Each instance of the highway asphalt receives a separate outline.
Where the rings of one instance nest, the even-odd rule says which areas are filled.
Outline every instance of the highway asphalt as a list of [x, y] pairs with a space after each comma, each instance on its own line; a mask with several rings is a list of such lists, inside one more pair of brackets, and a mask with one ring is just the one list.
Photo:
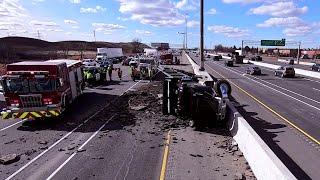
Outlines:
[[[57, 179], [159, 179], [163, 154], [163, 147], [158, 145], [164, 143], [165, 132], [161, 131], [156, 136], [152, 134], [147, 134], [146, 130], [154, 128], [156, 124], [135, 121], [140, 124], [136, 126], [129, 122], [129, 124], [119, 120], [127, 117], [121, 117], [118, 112], [125, 111], [118, 108], [123, 106], [117, 104], [117, 99], [126, 91], [134, 89], [149, 82], [145, 81], [133, 82], [128, 75], [128, 67], [123, 67], [123, 80], [119, 81], [114, 72], [114, 81], [97, 87], [93, 89], [88, 88], [84, 94], [77, 100], [69, 111], [61, 118], [42, 121], [23, 121], [16, 119], [0, 121], [0, 135], [1, 139], [0, 148], [0, 155], [15, 154], [20, 155], [20, 160], [15, 163], [7, 165], [0, 165], [0, 179], [44, 179], [48, 178]], [[141, 143], [142, 139], [145, 143]]]
[[[320, 175], [318, 168], [320, 165], [320, 146], [319, 142], [320, 138], [320, 90], [320, 81], [316, 79], [301, 77], [282, 79], [274, 76], [274, 70], [263, 68], [262, 71], [263, 75], [259, 76], [251, 76], [244, 73], [249, 64], [236, 64], [235, 67], [224, 67], [224, 60], [219, 61], [207, 60], [205, 63], [205, 69], [217, 79], [225, 78], [232, 83], [232, 96], [237, 103], [235, 103], [238, 110], [247, 120], [250, 124], [290, 170], [300, 179], [317, 179]], [[190, 52], [190, 56], [198, 63], [201, 61]]]

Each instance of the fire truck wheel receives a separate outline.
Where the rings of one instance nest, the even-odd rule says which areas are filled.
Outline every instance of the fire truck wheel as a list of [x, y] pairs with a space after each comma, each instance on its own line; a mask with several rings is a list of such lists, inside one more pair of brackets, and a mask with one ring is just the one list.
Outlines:
[[223, 79], [222, 80], [218, 80], [218, 81], [214, 83], [214, 89], [217, 94], [217, 95], [221, 97], [222, 95], [220, 88], [221, 85], [224, 84], [228, 86], [228, 91], [227, 93], [229, 97], [231, 94], [231, 86], [229, 82]]

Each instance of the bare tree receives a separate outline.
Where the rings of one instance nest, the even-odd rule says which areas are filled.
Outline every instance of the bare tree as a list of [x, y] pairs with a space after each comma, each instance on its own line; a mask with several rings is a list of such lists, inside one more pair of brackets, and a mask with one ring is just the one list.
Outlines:
[[68, 42], [61, 42], [61, 43], [63, 54], [65, 58], [68, 58], [70, 49], [70, 43]]
[[80, 42], [79, 45], [78, 50], [79, 48], [80, 55], [80, 59], [83, 59], [84, 57], [84, 52], [85, 52], [87, 47], [87, 43], [85, 42]]
[[141, 47], [142, 49], [141, 44], [141, 39], [137, 38], [134, 38], [131, 43], [132, 45], [132, 52], [135, 53], [141, 53], [142, 52]]

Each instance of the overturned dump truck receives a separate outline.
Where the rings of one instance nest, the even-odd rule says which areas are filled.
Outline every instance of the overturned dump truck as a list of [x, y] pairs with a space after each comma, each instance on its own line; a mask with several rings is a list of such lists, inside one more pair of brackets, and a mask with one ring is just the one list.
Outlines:
[[170, 114], [177, 115], [181, 117], [185, 117], [191, 119], [190, 124], [192, 126], [204, 126], [221, 124], [225, 123], [225, 119], [227, 103], [231, 93], [231, 86], [227, 81], [223, 80], [219, 80], [215, 82], [208, 83], [207, 85], [201, 85], [197, 82], [199, 77], [190, 74], [186, 74], [175, 70], [169, 69], [164, 69], [163, 71], [166, 76], [163, 87], [163, 99], [162, 108], [163, 114]]
[[7, 65], [6, 69], [7, 73], [2, 77], [1, 82], [3, 88], [3, 92], [7, 106], [1, 113], [3, 119], [16, 118], [24, 119], [27, 118], [32, 119], [50, 117], [58, 117], [65, 109], [69, 107], [72, 102], [83, 93], [84, 85], [82, 67], [81, 61], [71, 60], [63, 60], [52, 60], [40, 62], [31, 62], [33, 61], [15, 63]]

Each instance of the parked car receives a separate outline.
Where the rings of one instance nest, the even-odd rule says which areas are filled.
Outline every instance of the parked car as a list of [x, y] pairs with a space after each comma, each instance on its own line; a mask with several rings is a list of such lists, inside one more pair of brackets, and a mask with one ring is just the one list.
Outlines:
[[295, 71], [293, 67], [289, 66], [283, 66], [279, 67], [279, 68], [275, 70], [275, 76], [279, 76], [283, 78], [284, 77], [295, 77]]
[[250, 60], [253, 61], [262, 61], [262, 57], [260, 56], [253, 56], [255, 57], [251, 57]]
[[320, 72], [320, 64], [316, 64], [318, 63], [315, 64], [311, 67], [312, 71], [316, 71]]
[[218, 61], [223, 58], [222, 57], [221, 55], [215, 55], [213, 59], [214, 61]]
[[211, 58], [211, 55], [209, 54], [205, 57], [207, 58]]
[[251, 66], [247, 68], [246, 73], [246, 74], [255, 75], [261, 75], [261, 68], [260, 68], [257, 66]]
[[129, 66], [137, 66], [139, 64], [138, 59], [139, 58], [132, 58], [129, 62]]
[[289, 65], [294, 65], [294, 59], [289, 59], [288, 62]]
[[233, 60], [231, 59], [229, 60], [225, 60], [225, 66], [227, 66], [232, 67], [233, 65]]
[[85, 66], [96, 66], [97, 63], [96, 62], [94, 59], [83, 59], [82, 64]]

